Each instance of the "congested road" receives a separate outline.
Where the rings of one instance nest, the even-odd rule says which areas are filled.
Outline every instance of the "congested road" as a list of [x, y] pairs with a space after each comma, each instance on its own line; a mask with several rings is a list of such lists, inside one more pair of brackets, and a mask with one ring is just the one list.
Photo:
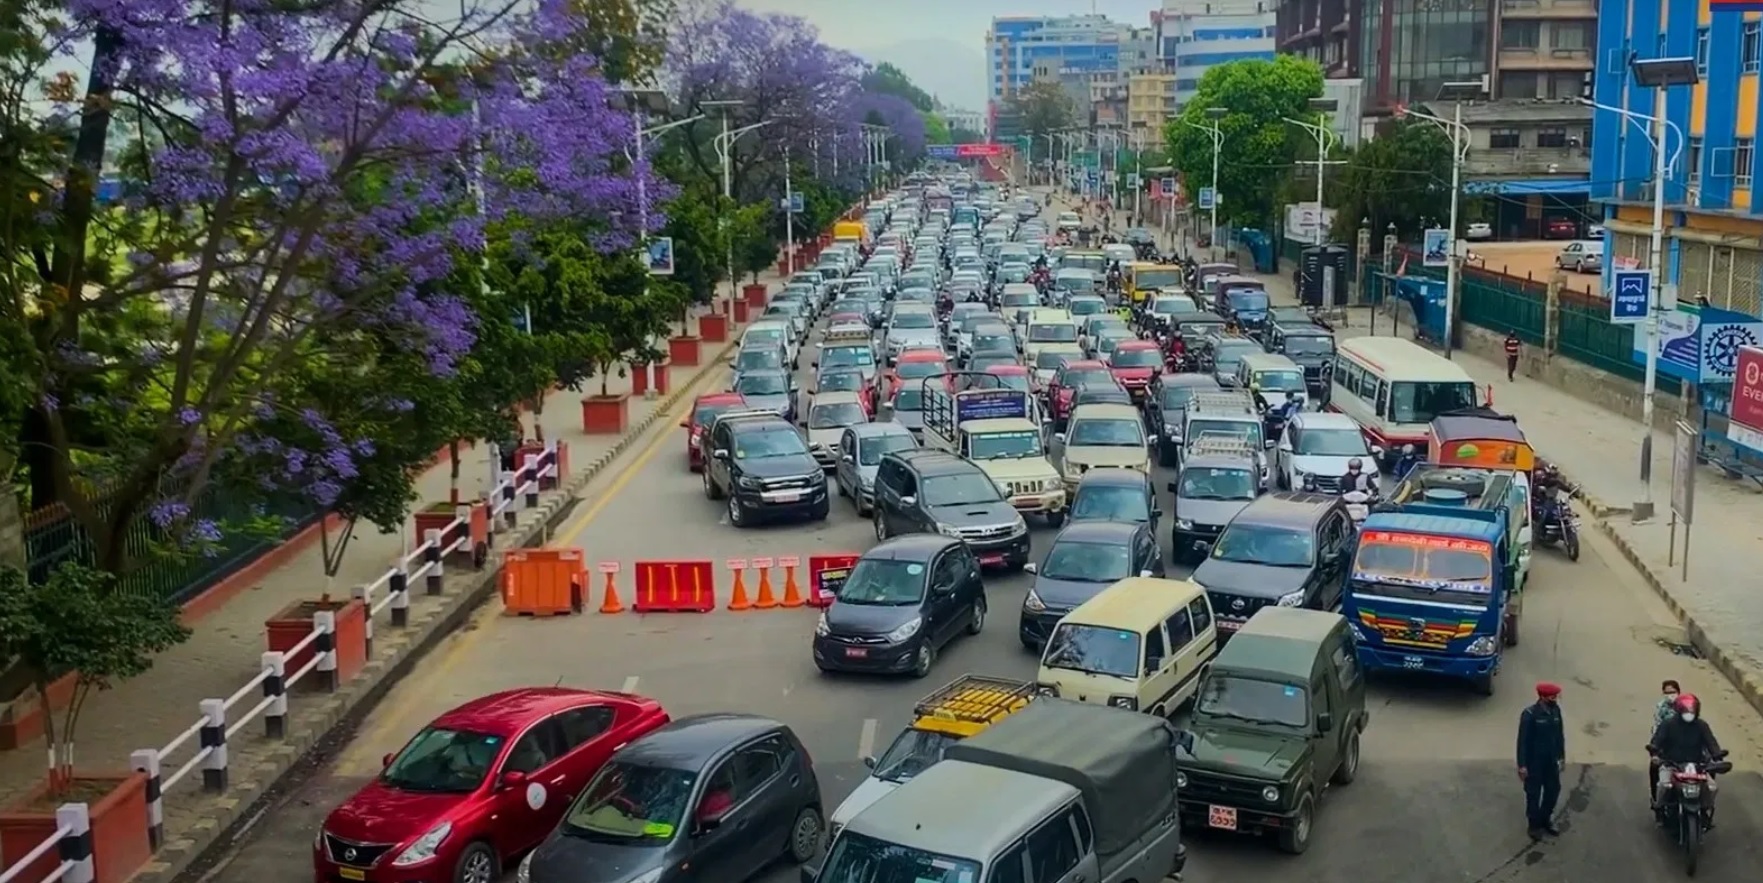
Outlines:
[[[1242, 872], [1261, 880], [1372, 883], [1426, 881], [1664, 880], [1682, 874], [1669, 842], [1652, 824], [1645, 801], [1645, 742], [1660, 679], [1677, 678], [1700, 696], [1738, 771], [1722, 782], [1718, 830], [1710, 835], [1698, 879], [1751, 883], [1763, 858], [1763, 723], [1708, 666], [1680, 654], [1681, 632], [1672, 617], [1593, 530], [1578, 563], [1540, 550], [1525, 607], [1524, 644], [1507, 653], [1494, 698], [1481, 698], [1453, 685], [1384, 682], [1374, 686], [1361, 775], [1351, 787], [1327, 794], [1309, 853], [1293, 859], [1257, 842], [1192, 835], [1187, 880], [1216, 880]], [[208, 873], [222, 883], [294, 883], [312, 878], [309, 849], [326, 812], [380, 770], [380, 760], [434, 716], [470, 698], [513, 686], [548, 684], [636, 691], [660, 699], [673, 716], [732, 709], [772, 716], [794, 727], [815, 759], [828, 812], [864, 777], [861, 757], [878, 752], [909, 719], [914, 703], [933, 687], [968, 672], [1032, 679], [1036, 662], [1016, 640], [1016, 615], [1032, 576], [987, 574], [991, 617], [984, 633], [952, 644], [927, 680], [822, 676], [808, 654], [816, 613], [807, 609], [638, 616], [633, 613], [542, 619], [504, 617], [492, 604], [396, 687], [341, 748], [273, 806]], [[686, 469], [677, 414], [631, 451], [620, 471], [589, 490], [574, 520], [560, 529], [555, 545], [581, 547], [594, 562], [664, 559], [724, 559], [862, 552], [874, 543], [870, 522], [838, 498], [827, 522], [738, 528], [728, 524], [723, 505], [706, 500], [699, 477]], [[1513, 760], [1515, 723], [1539, 679], [1563, 684], [1569, 758], [1559, 839], [1533, 844], [1527, 836]], [[1034, 527], [1037, 561], [1054, 532]], [[779, 868], [765, 881], [796, 881], [795, 868]], [[1154, 481], [1169, 509], [1165, 470]]]

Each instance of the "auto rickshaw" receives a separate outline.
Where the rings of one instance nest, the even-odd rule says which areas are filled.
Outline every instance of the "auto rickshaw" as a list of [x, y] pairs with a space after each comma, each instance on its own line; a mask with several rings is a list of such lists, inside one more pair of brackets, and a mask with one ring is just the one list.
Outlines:
[[1515, 418], [1487, 408], [1471, 408], [1441, 414], [1431, 421], [1428, 432], [1428, 461], [1437, 464], [1518, 471], [1528, 475], [1536, 466], [1536, 456]]

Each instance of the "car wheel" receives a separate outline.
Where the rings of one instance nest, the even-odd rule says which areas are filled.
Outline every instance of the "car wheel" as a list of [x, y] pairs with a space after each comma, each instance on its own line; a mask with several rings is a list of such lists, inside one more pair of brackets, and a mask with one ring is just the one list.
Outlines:
[[982, 632], [986, 617], [987, 611], [985, 600], [983, 596], [976, 599], [971, 608], [966, 630], [969, 635], [978, 635]]
[[499, 877], [498, 862], [495, 852], [485, 843], [476, 842], [467, 846], [460, 856], [456, 863], [453, 876], [454, 883], [493, 883]]
[[914, 658], [914, 666], [910, 675], [915, 678], [922, 678], [928, 676], [934, 664], [936, 654], [928, 637], [921, 639], [920, 646]]
[[877, 542], [882, 542], [888, 540], [890, 535], [883, 516], [879, 509], [874, 509], [872, 517], [874, 532]]
[[1060, 527], [1066, 520], [1066, 513], [1062, 510], [1047, 513], [1046, 519], [1049, 527], [1056, 529]]
[[746, 518], [744, 510], [734, 498], [730, 497], [727, 504], [727, 513], [728, 519], [731, 525], [738, 528], [742, 528], [746, 526]]
[[721, 499], [721, 494], [711, 476], [707, 466], [701, 473], [705, 497], [713, 501]]
[[1285, 853], [1296, 855], [1304, 853], [1308, 847], [1313, 823], [1315, 803], [1311, 795], [1306, 794], [1301, 799], [1296, 813], [1289, 827], [1281, 829], [1278, 835], [1278, 848]]
[[799, 811], [791, 827], [789, 837], [784, 851], [785, 857], [795, 864], [805, 864], [812, 860], [818, 852], [824, 829], [824, 823], [819, 808], [812, 806], [806, 806]]
[[831, 503], [830, 498], [824, 500], [810, 513], [810, 520], [815, 521], [824, 521], [829, 517]]
[[1360, 736], [1357, 729], [1349, 735], [1344, 757], [1341, 763], [1332, 776], [1331, 781], [1334, 785], [1345, 786], [1351, 784], [1356, 778], [1360, 760]]
[[1582, 274], [1586, 272], [1585, 265], [1583, 261], [1578, 261], [1575, 265], [1575, 272]]

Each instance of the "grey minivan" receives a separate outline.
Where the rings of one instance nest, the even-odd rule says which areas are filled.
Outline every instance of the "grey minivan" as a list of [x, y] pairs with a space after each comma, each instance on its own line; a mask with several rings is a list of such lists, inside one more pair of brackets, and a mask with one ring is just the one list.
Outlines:
[[840, 440], [840, 458], [834, 470], [834, 484], [839, 494], [851, 500], [859, 516], [868, 517], [873, 509], [876, 475], [883, 455], [894, 451], [916, 448], [918, 443], [908, 428], [896, 422], [874, 422], [854, 425], [846, 428]]

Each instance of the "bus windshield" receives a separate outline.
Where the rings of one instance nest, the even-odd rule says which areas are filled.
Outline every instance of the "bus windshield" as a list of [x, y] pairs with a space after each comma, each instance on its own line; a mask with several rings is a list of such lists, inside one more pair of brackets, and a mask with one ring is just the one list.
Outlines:
[[1140, 269], [1134, 271], [1134, 285], [1138, 288], [1156, 288], [1177, 287], [1181, 285], [1181, 271], [1172, 267], [1168, 269]]
[[1429, 382], [1396, 382], [1391, 384], [1390, 420], [1395, 423], [1412, 424], [1427, 424], [1440, 414], [1476, 407], [1476, 394], [1473, 381], [1433, 381]]
[[1461, 604], [1484, 607], [1492, 600], [1493, 550], [1491, 544], [1484, 541], [1429, 535], [1372, 530], [1363, 532], [1353, 565], [1353, 581], [1377, 584], [1376, 593], [1400, 599]]

